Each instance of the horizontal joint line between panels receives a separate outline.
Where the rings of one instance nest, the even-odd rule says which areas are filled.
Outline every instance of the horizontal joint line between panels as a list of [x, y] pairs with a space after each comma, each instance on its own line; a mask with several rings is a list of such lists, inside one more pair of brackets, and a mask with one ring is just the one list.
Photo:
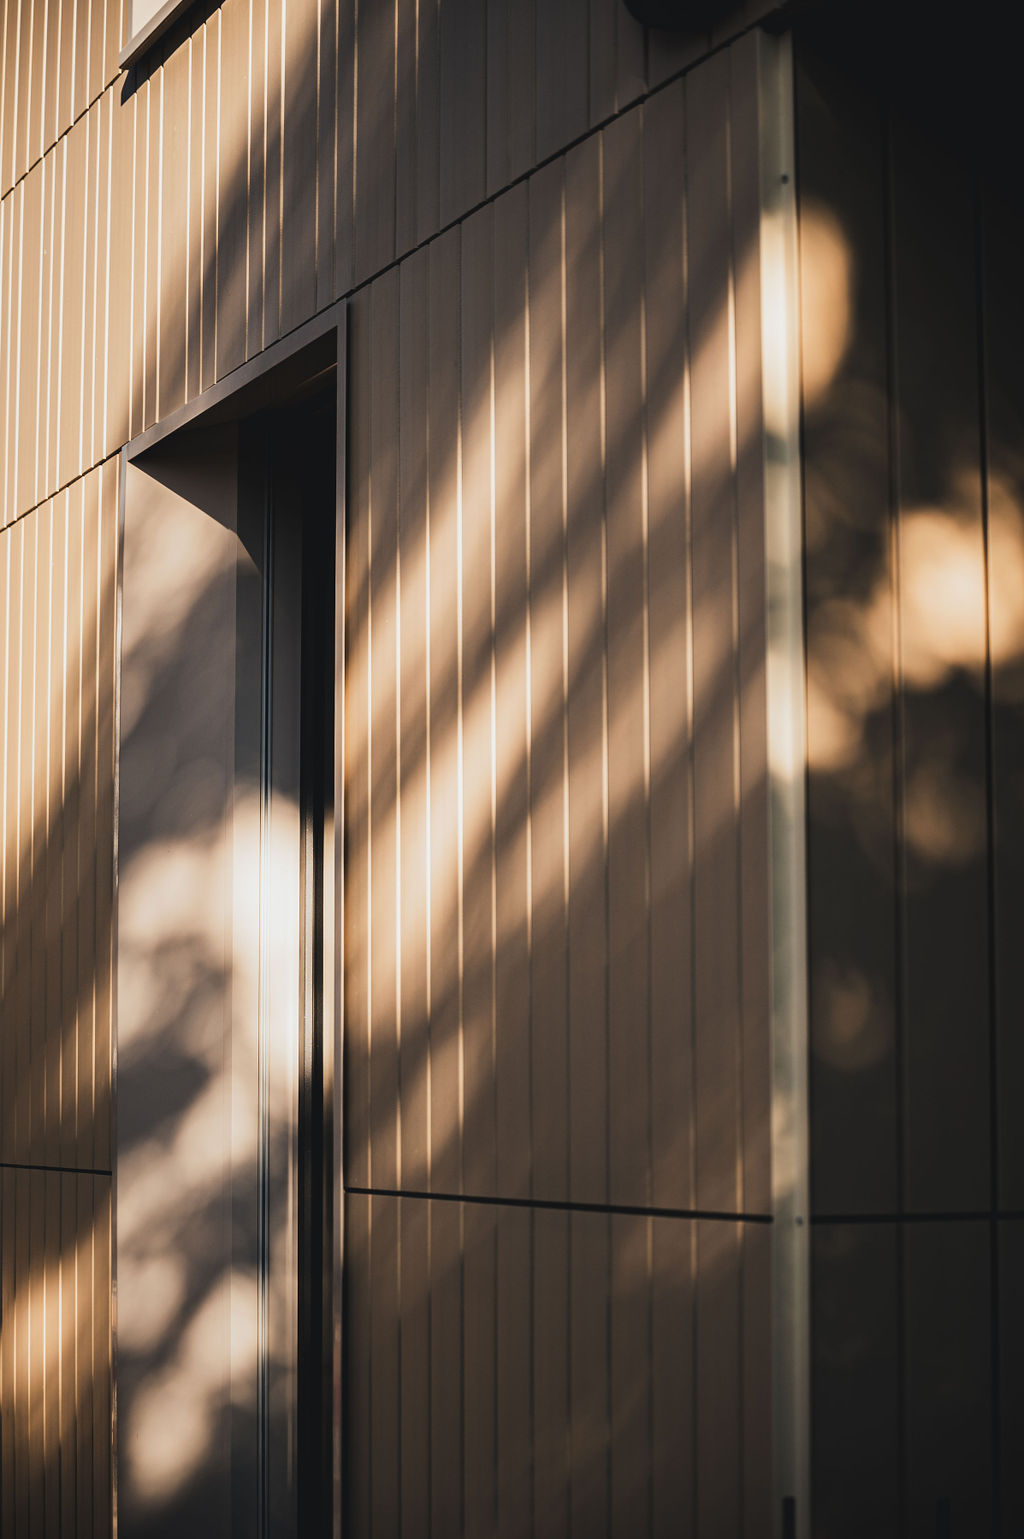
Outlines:
[[220, 392], [235, 373], [247, 368], [273, 349], [279, 348], [303, 329], [325, 319], [332, 311], [340, 312], [360, 293], [467, 222], [484, 209], [490, 207], [512, 190], [529, 181], [541, 171], [569, 155], [573, 150], [607, 129], [640, 106], [666, 91], [715, 55], [724, 51], [761, 26], [758, 20], [688, 63], [668, 78], [640, 94], [495, 190], [419, 241], [403, 250], [301, 321], [266, 347], [252, 354], [225, 375], [218, 377], [208, 389], [191, 398], [165, 418], [157, 418], [128, 441], [129, 457], [134, 458], [201, 414], [194, 409], [210, 391], [218, 391], [218, 402], [222, 398]]
[[14, 528], [16, 524], [38, 512], [49, 503], [54, 501], [86, 478], [118, 458], [122, 451], [123, 446], [119, 446], [88, 464], [81, 470], [29, 507], [16, 514], [5, 523], [0, 522], [0, 538]]
[[762, 26], [758, 19], [691, 61], [655, 86], [640, 93], [623, 106], [587, 128], [581, 133], [518, 174], [420, 241], [404, 250], [375, 271], [362, 278], [331, 303], [340, 304], [346, 302], [412, 257], [450, 233], [517, 187], [529, 181], [541, 171], [566, 157], [574, 150], [667, 90], [718, 54], [724, 52]]
[[84, 1167], [0, 1160], [0, 1170], [16, 1170], [34, 1172], [75, 1175], [100, 1176], [111, 1178], [112, 1172], [110, 1168]]
[[422, 1200], [547, 1211], [586, 1212], [599, 1214], [694, 1220], [709, 1220], [761, 1224], [772, 1224], [772, 1214], [670, 1208], [623, 1204], [604, 1204], [578, 1201], [508, 1197], [349, 1186], [345, 1186], [345, 1195]]
[[46, 145], [42, 153], [6, 188], [0, 194], [0, 203], [5, 202], [31, 174], [57, 147], [104, 97], [118, 84], [120, 74], [103, 85], [97, 95], [93, 97], [72, 121], [53, 141]]
[[813, 1214], [810, 1220], [812, 1225], [863, 1225], [874, 1224], [988, 1222], [1003, 1220], [1014, 1221], [1024, 1219], [1024, 1209], [988, 1209], [972, 1211], [875, 1213]]

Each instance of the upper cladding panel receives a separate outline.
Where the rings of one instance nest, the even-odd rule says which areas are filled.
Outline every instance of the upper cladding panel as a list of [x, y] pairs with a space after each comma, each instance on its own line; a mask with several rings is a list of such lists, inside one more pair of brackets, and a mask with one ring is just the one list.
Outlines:
[[[221, 7], [194, 7], [118, 85], [117, 48], [128, 32], [117, 0], [87, 6], [10, 0], [0, 19], [0, 189], [0, 525], [21, 514], [272, 342], [702, 57], [720, 37], [646, 31], [617, 0], [493, 0], [486, 6], [459, 0], [382, 0], [370, 5], [352, 0], [225, 0]], [[757, 12], [752, 2], [728, 24], [747, 25]]]
[[1016, 270], [1024, 213], [1005, 161], [998, 112], [969, 114], [970, 134], [952, 133], [930, 74], [900, 64], [898, 77], [880, 80], [853, 69], [833, 38], [808, 33], [800, 50], [797, 93], [800, 165], [809, 731], [809, 852], [812, 1157], [816, 1209], [822, 1215], [1019, 1211], [1024, 1193], [1024, 1143], [1017, 1109], [1024, 1080], [1019, 1023], [1024, 982], [1018, 938], [1024, 893], [1020, 780], [1022, 628], [1018, 574], [1024, 561], [1024, 484], [1020, 448], [1024, 403], [1019, 364], [1024, 325]]
[[346, 999], [349, 1180], [360, 1187], [736, 1212], [768, 1209], [767, 865], [760, 379], [759, 221], [754, 43], [742, 42], [545, 167], [362, 291], [351, 304], [346, 723]]
[[0, 15], [0, 193], [5, 196], [16, 181], [47, 152], [116, 77], [122, 26], [122, 0], [9, 0]]

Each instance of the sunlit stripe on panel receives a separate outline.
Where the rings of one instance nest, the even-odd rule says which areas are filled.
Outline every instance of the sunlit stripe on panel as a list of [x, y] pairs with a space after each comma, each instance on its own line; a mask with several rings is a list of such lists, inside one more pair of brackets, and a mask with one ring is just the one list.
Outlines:
[[111, 1487], [110, 1400], [110, 1188], [109, 1177], [0, 1169], [0, 1289], [4, 1323], [0, 1336], [0, 1518], [5, 1538], [44, 1532], [58, 1539], [73, 1535], [100, 1536], [109, 1532]]

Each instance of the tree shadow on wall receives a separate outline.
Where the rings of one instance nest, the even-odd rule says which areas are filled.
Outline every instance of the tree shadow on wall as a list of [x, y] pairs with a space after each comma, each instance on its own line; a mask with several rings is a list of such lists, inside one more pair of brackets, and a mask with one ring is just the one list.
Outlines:
[[[1020, 1523], [1008, 1485], [996, 1489], [999, 1450], [1012, 1446], [1020, 1370], [1010, 1322], [1018, 1243], [994, 1213], [1019, 1211], [1024, 1165], [1015, 1113], [1021, 1078], [1018, 1037], [1024, 793], [1019, 773], [1024, 675], [1024, 437], [1018, 360], [1023, 320], [1014, 272], [1024, 231], [999, 61], [985, 28], [969, 39], [901, 29], [897, 11], [884, 50], [871, 26], [808, 26], [799, 33], [798, 128], [804, 304], [804, 418], [808, 664], [812, 1149], [814, 1205], [816, 1512], [828, 1534], [894, 1533], [944, 1520], [1009, 1533]], [[992, 1222], [896, 1228], [886, 1219], [992, 1215]], [[948, 113], [944, 90], [955, 78], [962, 111]]]

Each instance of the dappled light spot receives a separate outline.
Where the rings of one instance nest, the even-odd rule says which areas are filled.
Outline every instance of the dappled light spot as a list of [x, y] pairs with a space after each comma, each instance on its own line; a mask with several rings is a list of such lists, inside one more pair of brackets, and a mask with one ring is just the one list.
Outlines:
[[834, 212], [820, 205], [805, 200], [802, 204], [800, 224], [803, 395], [805, 406], [813, 406], [825, 393], [838, 373], [852, 339], [854, 267], [852, 250], [847, 236]]
[[[227, 1342], [230, 1338], [234, 1371], [256, 1364], [256, 1333], [237, 1330], [237, 1318], [256, 1319], [256, 1279], [236, 1272], [224, 1276], [195, 1309], [181, 1333], [169, 1364], [149, 1374], [136, 1392], [132, 1412], [132, 1433], [124, 1452], [136, 1498], [142, 1506], [156, 1507], [168, 1501], [192, 1479], [204, 1464], [229, 1387]], [[239, 1361], [247, 1334], [249, 1351], [247, 1361]]]
[[[1013, 692], [1013, 677], [998, 670], [1024, 658], [1024, 518], [1019, 500], [1008, 482], [995, 476], [990, 484], [987, 569], [983, 529], [978, 510], [977, 474], [965, 469], [953, 474], [948, 507], [916, 506], [900, 514], [897, 588], [899, 600], [898, 669], [905, 687], [920, 692], [938, 691], [960, 675], [981, 690], [987, 654], [993, 666], [996, 693]], [[893, 649], [898, 637], [893, 624], [894, 585], [888, 562], [880, 564], [868, 593], [820, 601], [808, 616], [808, 752], [811, 769], [833, 774], [849, 771], [864, 754], [869, 720], [890, 700], [895, 678]], [[920, 853], [950, 860], [965, 859], [979, 848], [976, 809], [960, 783], [951, 781], [941, 790], [939, 770], [933, 766], [908, 788], [907, 835]]]
[[984, 667], [986, 646], [985, 579], [981, 523], [976, 511], [954, 507], [950, 509], [924, 508], [911, 510], [900, 519], [901, 663], [904, 678], [910, 686], [927, 689], [938, 687], [956, 668], [974, 672]]
[[933, 761], [919, 766], [908, 778], [904, 799], [904, 834], [909, 845], [921, 859], [944, 864], [965, 864], [984, 851], [986, 840], [986, 822], [983, 790], [976, 782], [959, 772], [954, 764]]
[[808, 752], [812, 768], [834, 772], [853, 764], [862, 748], [865, 718], [883, 701], [891, 680], [891, 624], [888, 582], [881, 580], [865, 602], [846, 597], [820, 604], [809, 621], [808, 694]]
[[[1024, 516], [1019, 495], [1010, 481], [997, 473], [990, 472], [988, 486], [988, 523], [989, 645], [994, 668], [1024, 658]], [[1003, 693], [997, 671], [995, 685], [997, 693]]]
[[855, 966], [827, 959], [816, 971], [814, 986], [816, 1005], [813, 1051], [816, 1057], [833, 1069], [849, 1073], [866, 1071], [883, 1061], [891, 1048], [892, 1018], [891, 1004], [884, 991]]

